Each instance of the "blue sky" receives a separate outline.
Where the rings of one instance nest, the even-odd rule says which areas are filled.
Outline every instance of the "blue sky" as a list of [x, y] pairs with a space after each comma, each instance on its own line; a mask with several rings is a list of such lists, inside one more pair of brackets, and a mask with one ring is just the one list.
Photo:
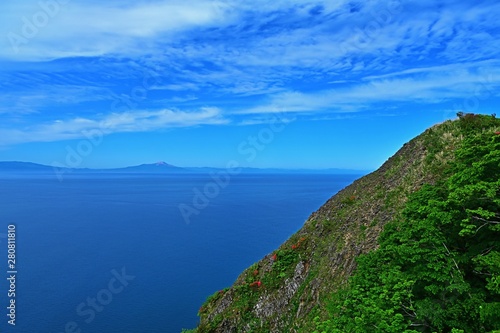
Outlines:
[[459, 111], [493, 114], [499, 105], [500, 69], [500, 4], [496, 1], [306, 1], [262, 1], [137, 0], [133, 1], [56, 0], [2, 1], [0, 12], [0, 160], [16, 160], [75, 167], [115, 167], [163, 161], [180, 166], [207, 166], [224, 167], [231, 159], [244, 166], [257, 167], [375, 169], [407, 141], [433, 124], [452, 118]]

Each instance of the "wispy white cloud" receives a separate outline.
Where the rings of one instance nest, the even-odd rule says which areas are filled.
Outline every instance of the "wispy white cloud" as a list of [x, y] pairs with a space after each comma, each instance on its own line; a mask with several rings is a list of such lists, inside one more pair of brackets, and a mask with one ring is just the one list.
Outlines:
[[1, 17], [5, 19], [1, 27], [7, 38], [2, 39], [1, 57], [12, 59], [49, 59], [80, 56], [100, 56], [110, 54], [142, 54], [147, 47], [151, 47], [154, 39], [162, 37], [172, 39], [186, 29], [217, 23], [223, 14], [224, 7], [217, 2], [195, 1], [191, 0], [177, 1], [140, 1], [133, 4], [126, 4], [115, 2], [95, 2], [91, 4], [77, 0], [62, 4], [56, 1], [48, 2], [41, 2], [28, 1], [29, 5], [23, 4], [9, 4]]
[[470, 70], [476, 70], [483, 71], [485, 76], [491, 70], [495, 71], [495, 69], [499, 67], [500, 61], [495, 59], [488, 60], [474, 62], [456, 63], [438, 66], [425, 67], [409, 68], [401, 71], [395, 72], [379, 75], [371, 75], [361, 78], [365, 81], [384, 79], [396, 77], [412, 76], [424, 74], [424, 75], [434, 73], [445, 73]]
[[[491, 36], [488, 32], [498, 28], [498, 22], [489, 15], [484, 17], [485, 9], [469, 10], [459, 3], [449, 1], [448, 8], [440, 9], [425, 3], [419, 5], [401, 2], [399, 6], [377, 1], [365, 2], [360, 12], [350, 13], [348, 5], [336, 7], [318, 22], [313, 19], [302, 25], [298, 23], [298, 14], [289, 15], [297, 20], [288, 19], [285, 8], [281, 11], [280, 21], [283, 25], [291, 20], [290, 28], [285, 29], [274, 21], [264, 19], [263, 23], [252, 24], [248, 19], [235, 26], [231, 35], [223, 29], [214, 31], [215, 39], [179, 47], [174, 45], [165, 52], [162, 62], [182, 64], [182, 59], [191, 59], [192, 69], [179, 69], [178, 76], [200, 87], [235, 94], [272, 94], [285, 91], [287, 86], [302, 79], [303, 85], [327, 82], [358, 80], [368, 74], [384, 75], [409, 67], [456, 63], [459, 67], [464, 61], [474, 62], [494, 58], [500, 51], [500, 41], [485, 36]], [[471, 48], [485, 45], [475, 51], [471, 49], [465, 54], [460, 54], [459, 46]], [[473, 12], [468, 16], [461, 16], [456, 13]], [[208, 61], [211, 66], [199, 65], [203, 61]], [[498, 4], [496, 10], [489, 8], [490, 12], [500, 12]], [[257, 30], [255, 34], [248, 33], [248, 29]], [[479, 20], [481, 29], [474, 26]]]
[[[461, 68], [457, 66], [452, 66], [430, 68], [410, 69], [403, 72], [389, 74], [379, 77], [371, 77], [358, 83], [336, 89], [330, 89], [308, 93], [294, 91], [273, 95], [268, 103], [254, 107], [240, 110], [236, 113], [248, 114], [271, 113], [276, 112], [278, 106], [290, 112], [307, 112], [311, 113], [322, 112], [354, 112], [368, 109], [371, 106], [382, 103], [398, 102], [411, 103], [421, 103], [425, 104], [442, 102], [454, 99], [465, 99], [469, 97], [490, 98], [497, 96], [497, 92], [500, 87], [500, 69], [496, 67], [474, 67], [470, 63], [468, 68]], [[410, 75], [418, 72], [419, 76]]]
[[79, 117], [63, 120], [55, 120], [48, 123], [43, 123], [34, 125], [19, 129], [14, 129], [0, 128], [0, 145], [8, 145], [31, 142], [47, 142], [65, 140], [86, 138], [90, 135], [106, 135], [114, 133], [135, 132], [144, 132], [168, 128], [179, 127], [188, 127], [202, 125], [218, 125], [225, 124], [229, 121], [222, 116], [220, 110], [213, 108], [204, 108], [198, 111], [190, 112], [171, 110], [166, 109], [157, 111], [138, 111], [118, 113], [113, 113], [102, 117], [88, 118]]
[[[431, 52], [438, 52], [441, 57], [454, 58], [459, 54], [461, 59], [496, 54], [499, 43], [490, 32], [499, 26], [496, 17], [500, 6], [493, 2], [481, 4], [468, 4], [456, 1], [447, 1], [439, 6], [432, 2], [370, 1], [355, 4], [348, 1], [256, 1], [249, 3], [238, 1], [141, 1], [125, 5], [120, 2], [89, 3], [73, 0], [60, 8], [56, 14], [19, 48], [20, 52], [16, 53], [6, 44], [0, 50], [0, 55], [12, 59], [40, 59], [82, 56], [119, 56], [134, 57], [166, 51], [163, 58], [174, 56], [172, 60], [177, 61], [181, 56], [193, 63], [208, 59], [217, 65], [298, 67], [342, 72], [347, 69], [361, 68], [362, 59], [355, 59], [356, 55], [367, 56], [372, 60], [385, 60], [396, 55], [403, 59], [425, 57]], [[10, 32], [22, 34], [23, 17], [29, 18], [43, 10], [36, 2], [26, 1], [32, 5], [8, 4], [3, 12], [4, 23], [0, 25], [1, 31], [7, 36]], [[463, 52], [463, 46], [476, 46], [485, 41], [482, 52]], [[2, 42], [8, 43], [10, 39], [6, 38]]]
[[15, 114], [19, 115], [36, 113], [41, 114], [49, 109], [52, 114], [56, 113], [56, 109], [66, 108], [64, 112], [71, 113], [73, 112], [69, 107], [80, 103], [112, 100], [112, 92], [108, 89], [94, 86], [76, 85], [62, 85], [45, 83], [36, 86], [34, 89], [12, 90], [6, 89], [0, 93], [0, 114]]

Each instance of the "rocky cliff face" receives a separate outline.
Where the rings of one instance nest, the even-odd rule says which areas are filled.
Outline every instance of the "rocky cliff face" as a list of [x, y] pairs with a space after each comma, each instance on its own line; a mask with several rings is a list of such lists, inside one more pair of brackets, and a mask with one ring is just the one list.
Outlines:
[[242, 273], [231, 287], [213, 294], [200, 309], [200, 323], [196, 332], [312, 332], [314, 328], [314, 317], [323, 315], [325, 310], [323, 305], [328, 296], [346, 282], [356, 266], [356, 256], [377, 248], [377, 239], [385, 224], [398, 216], [409, 194], [417, 190], [425, 183], [433, 183], [442, 177], [443, 166], [453, 158], [453, 153], [462, 138], [455, 122], [448, 121], [431, 128], [406, 144], [378, 170], [358, 180], [335, 195], [308, 218], [303, 227], [278, 249], [260, 260]]

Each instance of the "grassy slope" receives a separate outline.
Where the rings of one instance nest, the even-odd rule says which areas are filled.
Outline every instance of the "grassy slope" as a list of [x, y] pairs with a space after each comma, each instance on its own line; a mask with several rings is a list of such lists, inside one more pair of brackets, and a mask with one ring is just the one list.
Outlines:
[[[200, 310], [200, 324], [196, 332], [312, 332], [314, 328], [312, 319], [318, 315], [322, 318], [325, 300], [346, 281], [356, 267], [356, 256], [377, 248], [377, 239], [385, 224], [395, 218], [403, 208], [409, 194], [417, 190], [425, 183], [432, 183], [445, 176], [445, 166], [451, 159], [462, 138], [458, 121], [448, 121], [429, 129], [406, 144], [378, 170], [356, 181], [330, 199], [316, 212], [311, 215], [302, 228], [276, 251], [268, 255], [242, 273], [232, 287], [211, 296]], [[491, 128], [487, 131], [499, 131]]]

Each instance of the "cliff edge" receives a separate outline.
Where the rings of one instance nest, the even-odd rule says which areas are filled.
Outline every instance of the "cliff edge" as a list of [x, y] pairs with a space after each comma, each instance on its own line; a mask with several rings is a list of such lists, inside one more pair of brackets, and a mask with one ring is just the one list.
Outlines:
[[[331, 295], [344, 286], [357, 267], [356, 257], [377, 249], [379, 236], [386, 224], [400, 216], [409, 196], [419, 190], [425, 184], [434, 184], [448, 177], [448, 166], [455, 158], [455, 153], [464, 139], [464, 123], [476, 121], [476, 116], [459, 114], [460, 119], [435, 125], [407, 143], [376, 171], [357, 180], [352, 184], [339, 192], [309, 217], [301, 229], [275, 251], [269, 254], [243, 272], [231, 287], [211, 295], [199, 311], [200, 323], [194, 332], [312, 332], [316, 329], [314, 317], [323, 318], [327, 315], [326, 305]], [[493, 117], [477, 116], [494, 119], [488, 126], [476, 130], [494, 133], [500, 130], [499, 122]]]

